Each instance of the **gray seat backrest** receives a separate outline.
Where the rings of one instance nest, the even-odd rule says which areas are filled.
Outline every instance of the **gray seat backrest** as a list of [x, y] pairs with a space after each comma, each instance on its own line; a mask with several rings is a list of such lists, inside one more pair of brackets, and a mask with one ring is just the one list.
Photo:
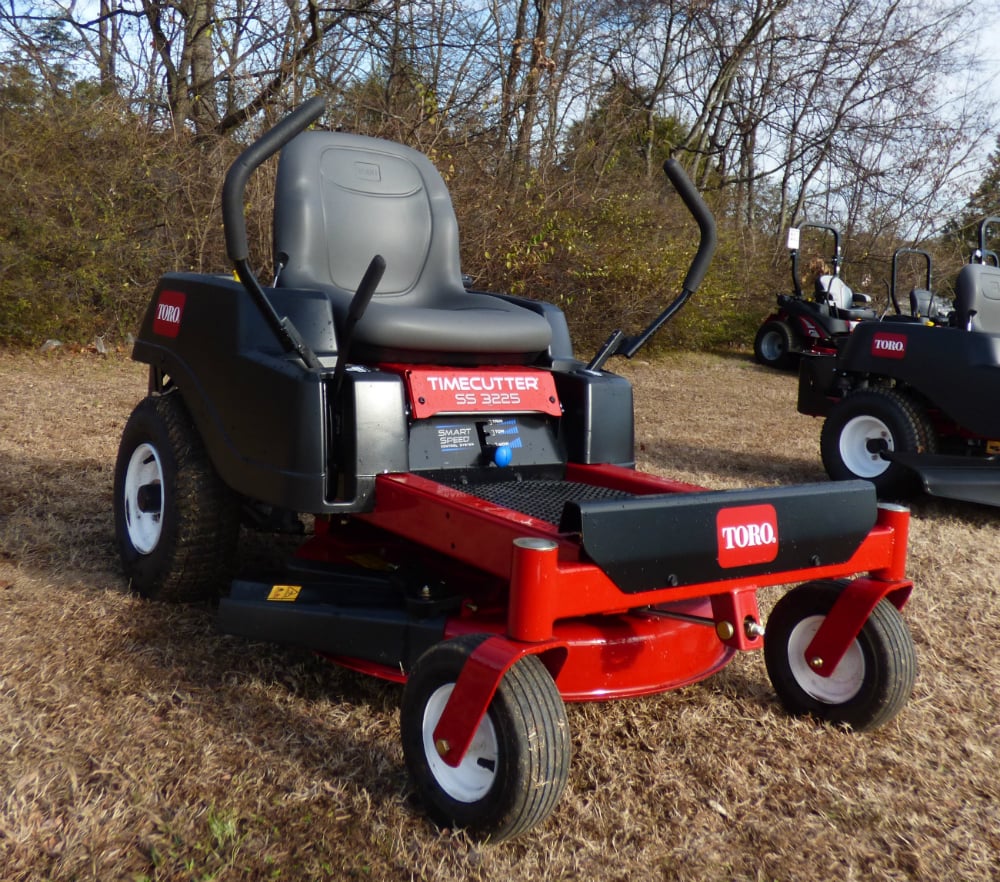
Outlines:
[[915, 288], [910, 291], [909, 298], [911, 316], [934, 320], [939, 323], [948, 318], [952, 310], [951, 304], [928, 289], [920, 288]]
[[929, 317], [931, 312], [934, 296], [930, 290], [922, 288], [912, 288], [909, 294], [910, 314], [914, 317]]
[[960, 271], [956, 280], [955, 312], [954, 323], [956, 327], [989, 333], [1000, 333], [1000, 267], [983, 264], [966, 264]]
[[335, 315], [342, 319], [372, 256], [382, 254], [387, 268], [364, 317], [357, 326], [354, 343], [371, 358], [484, 362], [512, 356], [523, 363], [546, 351], [552, 336], [549, 322], [541, 313], [498, 297], [466, 291], [461, 274], [458, 227], [447, 186], [431, 162], [420, 152], [393, 142], [344, 133], [312, 131], [297, 135], [281, 152], [276, 184], [274, 218], [274, 252], [285, 264], [278, 281], [281, 287], [320, 289], [329, 294]]
[[378, 298], [409, 296], [426, 301], [431, 291], [463, 289], [459, 259], [458, 226], [444, 182], [426, 156], [405, 146], [356, 135], [316, 131], [300, 134], [283, 150], [276, 184], [274, 230], [276, 253], [288, 255], [285, 275], [327, 284], [352, 295], [373, 255], [382, 253], [388, 264], [377, 294]]
[[818, 278], [816, 284], [817, 300], [830, 305], [837, 309], [847, 310], [854, 307], [853, 292], [839, 276], [823, 275]]

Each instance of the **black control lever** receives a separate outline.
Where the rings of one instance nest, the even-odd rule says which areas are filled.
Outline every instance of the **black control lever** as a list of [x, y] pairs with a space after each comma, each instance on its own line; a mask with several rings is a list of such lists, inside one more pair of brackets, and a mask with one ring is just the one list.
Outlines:
[[338, 357], [333, 380], [334, 395], [339, 396], [341, 386], [356, 326], [366, 311], [386, 269], [386, 260], [380, 255], [376, 254], [371, 261], [366, 270], [355, 294], [352, 298], [341, 333], [342, 339], [338, 341]]
[[260, 165], [321, 116], [325, 108], [325, 100], [318, 96], [302, 105], [283, 119], [242, 152], [228, 170], [224, 183], [222, 197], [222, 215], [228, 256], [233, 263], [238, 278], [285, 350], [295, 352], [310, 369], [321, 370], [322, 364], [287, 316], [282, 317], [276, 311], [249, 265], [248, 254], [248, 243], [244, 210], [245, 187], [250, 176]]
[[621, 354], [630, 359], [684, 306], [700, 285], [710, 265], [717, 243], [715, 220], [710, 210], [680, 164], [675, 159], [668, 159], [664, 165], [664, 171], [700, 228], [699, 246], [686, 275], [681, 293], [649, 326], [636, 336], [630, 337], [620, 330], [614, 331], [587, 366], [588, 371], [599, 371], [610, 357]]

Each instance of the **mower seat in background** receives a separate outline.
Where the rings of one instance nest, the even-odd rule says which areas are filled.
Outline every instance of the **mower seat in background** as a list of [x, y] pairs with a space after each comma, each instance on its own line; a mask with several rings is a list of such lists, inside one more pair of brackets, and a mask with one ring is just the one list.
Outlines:
[[278, 281], [279, 287], [322, 290], [329, 295], [337, 321], [343, 322], [356, 289], [373, 255], [382, 254], [387, 268], [369, 307], [354, 332], [352, 359], [448, 364], [531, 363], [545, 354], [553, 341], [553, 323], [563, 317], [551, 315], [539, 304], [520, 305], [504, 297], [471, 292], [464, 287], [460, 265], [458, 226], [446, 185], [434, 166], [422, 153], [392, 142], [344, 133], [309, 131], [296, 136], [282, 151], [276, 181], [274, 220], [274, 251], [285, 264]]
[[929, 317], [935, 302], [935, 296], [930, 290], [921, 288], [914, 288], [909, 292], [910, 311], [912, 316], [917, 317]]
[[992, 333], [1000, 333], [1000, 267], [984, 264], [967, 264], [962, 267], [956, 280], [954, 326], [979, 332]]
[[859, 300], [865, 303], [870, 301], [869, 296], [862, 294], [856, 294], [839, 276], [823, 275], [816, 280], [816, 300], [829, 306], [831, 316], [852, 321], [868, 320], [876, 318], [875, 310], [859, 305]]
[[922, 288], [915, 288], [910, 291], [909, 298], [911, 316], [924, 321], [929, 320], [939, 324], [944, 323], [951, 323], [951, 318], [953, 311], [953, 306], [944, 299], [939, 297], [930, 290]]

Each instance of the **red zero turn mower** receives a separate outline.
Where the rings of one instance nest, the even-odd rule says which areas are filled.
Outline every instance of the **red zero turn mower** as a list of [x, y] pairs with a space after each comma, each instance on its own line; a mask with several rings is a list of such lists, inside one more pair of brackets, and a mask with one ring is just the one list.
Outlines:
[[[879, 317], [870, 306], [871, 296], [854, 291], [845, 284], [840, 276], [841, 257], [840, 234], [836, 228], [818, 224], [804, 223], [789, 229], [788, 239], [794, 295], [778, 294], [776, 310], [766, 317], [755, 335], [754, 352], [756, 361], [765, 366], [785, 369], [797, 367], [801, 355], [834, 354], [838, 343], [862, 321], [873, 320]], [[799, 261], [800, 233], [810, 227], [830, 234], [833, 244], [828, 273], [814, 279], [812, 299], [807, 299], [802, 289]]]
[[[443, 181], [426, 157], [399, 144], [341, 133], [304, 130], [324, 112], [321, 98], [299, 107], [243, 153], [227, 174], [222, 200], [227, 246], [239, 278], [174, 272], [161, 278], [132, 355], [150, 366], [149, 392], [124, 429], [115, 474], [116, 536], [133, 591], [172, 601], [210, 597], [232, 580], [241, 518], [278, 522], [295, 512], [315, 515], [315, 530], [280, 577], [237, 577], [220, 603], [221, 627], [230, 634], [306, 646], [350, 668], [404, 684], [400, 723], [404, 754], [416, 789], [434, 820], [498, 840], [523, 833], [551, 814], [567, 781], [570, 745], [564, 702], [649, 695], [696, 682], [723, 668], [739, 651], [762, 649], [776, 692], [789, 711], [865, 729], [891, 720], [908, 699], [917, 669], [912, 641], [900, 613], [913, 587], [905, 572], [908, 512], [899, 506], [879, 507], [868, 481], [715, 493], [635, 471], [631, 386], [602, 366], [613, 355], [631, 356], [692, 296], [708, 267], [716, 243], [713, 216], [676, 163], [664, 169], [701, 228], [701, 242], [680, 295], [644, 332], [632, 338], [616, 331], [589, 364], [574, 359], [563, 314], [546, 303], [470, 291], [462, 285], [456, 219]], [[275, 280], [264, 288], [249, 268], [242, 196], [250, 172], [280, 150], [274, 217]], [[756, 597], [758, 587], [803, 582], [778, 602], [763, 634]]]

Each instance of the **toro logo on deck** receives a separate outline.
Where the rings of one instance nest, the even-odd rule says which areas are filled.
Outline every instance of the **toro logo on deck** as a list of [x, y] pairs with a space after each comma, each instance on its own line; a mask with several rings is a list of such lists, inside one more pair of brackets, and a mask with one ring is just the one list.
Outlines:
[[902, 334], [879, 333], [873, 336], [871, 354], [876, 357], [901, 359], [905, 357], [907, 338]]
[[158, 335], [173, 338], [177, 337], [180, 327], [181, 319], [187, 295], [180, 291], [163, 290], [157, 302], [153, 323], [153, 332]]
[[719, 565], [724, 568], [731, 568], [771, 562], [778, 556], [778, 532], [776, 510], [771, 504], [721, 509], [716, 515]]

